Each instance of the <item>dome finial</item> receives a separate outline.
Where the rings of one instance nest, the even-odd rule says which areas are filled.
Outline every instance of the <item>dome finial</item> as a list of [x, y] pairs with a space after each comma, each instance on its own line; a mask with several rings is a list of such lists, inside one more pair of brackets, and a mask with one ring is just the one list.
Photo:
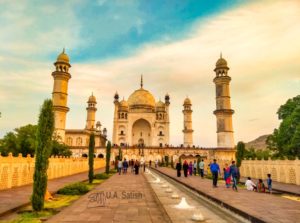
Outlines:
[[65, 46], [63, 49], [63, 53], [65, 54]]
[[142, 89], [143, 87], [143, 75], [141, 73], [141, 80], [140, 85]]
[[222, 58], [222, 50], [220, 53], [220, 58]]

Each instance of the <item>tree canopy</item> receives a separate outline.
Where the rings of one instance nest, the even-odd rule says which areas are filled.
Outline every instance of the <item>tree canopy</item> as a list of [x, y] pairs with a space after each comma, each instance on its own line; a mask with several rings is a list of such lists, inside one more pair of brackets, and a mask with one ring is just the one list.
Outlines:
[[[6, 156], [9, 154], [8, 153], [12, 152], [14, 156], [17, 156], [20, 152], [24, 157], [28, 155], [29, 153], [32, 157], [35, 153], [36, 143], [36, 139], [37, 125], [33, 125], [29, 124], [15, 129], [12, 132], [8, 132], [0, 141], [0, 151], [2, 156]], [[53, 138], [52, 148], [52, 152], [51, 155], [62, 156], [71, 156], [72, 153], [67, 145], [59, 143], [59, 139], [57, 138]]]
[[300, 95], [288, 100], [284, 105], [281, 105], [277, 112], [279, 120], [282, 120], [278, 128], [274, 130], [273, 134], [268, 137], [267, 142], [268, 148], [274, 151], [274, 157], [282, 157], [287, 156], [285, 157], [291, 158], [300, 157]]

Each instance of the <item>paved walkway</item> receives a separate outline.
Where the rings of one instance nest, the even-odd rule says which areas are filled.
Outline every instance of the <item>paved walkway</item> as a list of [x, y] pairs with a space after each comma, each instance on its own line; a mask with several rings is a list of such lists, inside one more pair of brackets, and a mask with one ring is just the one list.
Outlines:
[[159, 223], [170, 222], [169, 218], [159, 202], [151, 187], [142, 174], [138, 175], [127, 173], [127, 175], [120, 175], [116, 174], [73, 203], [72, 205], [64, 209], [59, 213], [48, 220], [48, 222], [103, 222], [107, 223], [114, 222], [125, 222], [148, 223], [152, 222]]
[[[273, 189], [276, 190], [277, 190], [283, 193], [287, 193], [296, 195], [300, 196], [300, 186], [292, 184], [281, 183], [279, 182], [273, 181], [272, 184]], [[254, 183], [258, 182], [258, 179], [251, 178]], [[241, 178], [241, 182], [244, 182], [248, 179], [246, 178]], [[266, 181], [265, 182], [266, 184]]]
[[[14, 188], [6, 190], [1, 190], [0, 193], [0, 216], [2, 216], [6, 214], [16, 210], [21, 207], [27, 205], [30, 201], [30, 197], [32, 193], [32, 184], [28, 185], [27, 185]], [[55, 193], [61, 188], [67, 184], [74, 182], [83, 181], [87, 180], [88, 176], [87, 172], [83, 172], [85, 173], [81, 173], [65, 177], [49, 180], [48, 185], [48, 189], [51, 194]], [[104, 167], [95, 171], [96, 173], [104, 171]]]
[[232, 191], [232, 189], [227, 189], [224, 184], [220, 184], [218, 188], [212, 188], [212, 181], [207, 179], [202, 179], [197, 176], [187, 177], [189, 178], [181, 177], [176, 177], [176, 171], [170, 168], [161, 167], [156, 170], [169, 176], [173, 179], [178, 181], [197, 191], [207, 197], [209, 197], [219, 203], [222, 203], [225, 207], [229, 207], [233, 210], [242, 214], [251, 218], [256, 222], [260, 221], [263, 222], [300, 222], [300, 202], [291, 200], [274, 195], [260, 193], [244, 190], [246, 189], [241, 189], [237, 192]]

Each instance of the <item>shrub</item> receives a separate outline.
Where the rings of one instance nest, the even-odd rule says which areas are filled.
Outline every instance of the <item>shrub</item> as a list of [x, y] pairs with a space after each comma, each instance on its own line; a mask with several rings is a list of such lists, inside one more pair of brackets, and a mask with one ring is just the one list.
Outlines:
[[105, 173], [99, 173], [101, 174], [96, 174], [94, 175], [94, 179], [108, 179], [109, 177], [109, 175]]
[[86, 194], [89, 190], [88, 186], [85, 183], [80, 182], [76, 183], [70, 184], [58, 190], [57, 194], [72, 195], [81, 195]]
[[116, 169], [112, 169], [108, 172], [111, 174], [113, 174], [117, 173], [117, 170]]

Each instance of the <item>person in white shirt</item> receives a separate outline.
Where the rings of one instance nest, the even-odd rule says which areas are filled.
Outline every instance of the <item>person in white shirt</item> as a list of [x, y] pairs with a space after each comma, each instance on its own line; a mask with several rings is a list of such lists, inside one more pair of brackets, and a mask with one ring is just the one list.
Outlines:
[[252, 191], [256, 190], [256, 186], [253, 182], [249, 176], [245, 183], [245, 185], [247, 189], [248, 190]]

